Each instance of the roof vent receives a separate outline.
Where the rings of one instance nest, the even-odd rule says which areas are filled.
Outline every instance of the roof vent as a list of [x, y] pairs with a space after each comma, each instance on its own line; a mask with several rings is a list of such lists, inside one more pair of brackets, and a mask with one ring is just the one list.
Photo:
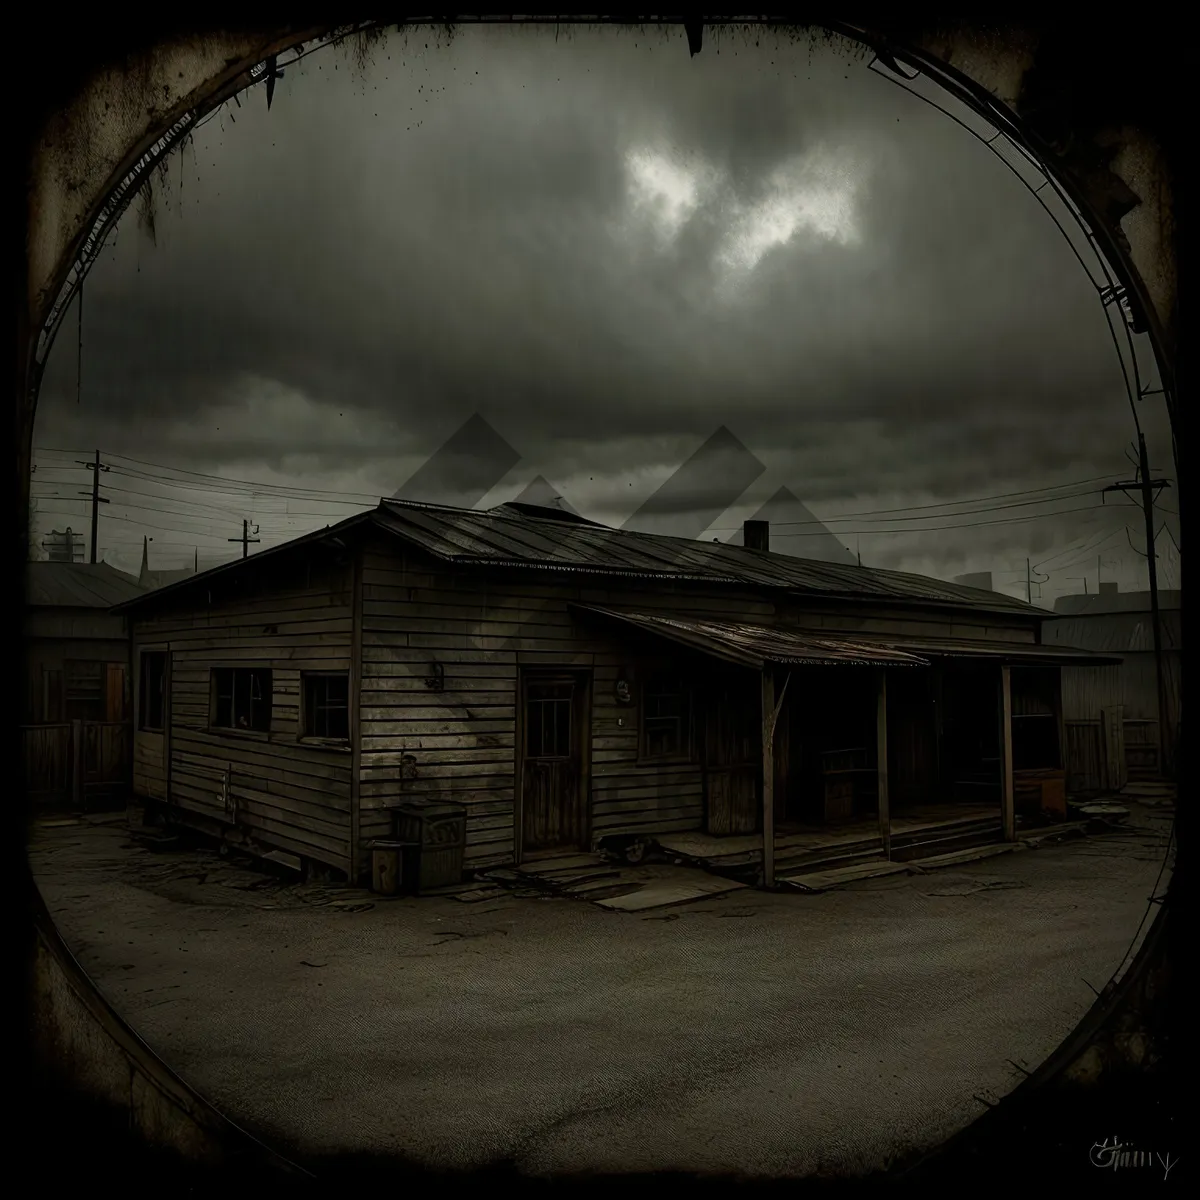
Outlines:
[[768, 521], [756, 520], [746, 520], [743, 526], [743, 544], [745, 548], [762, 551], [769, 551], [770, 533], [770, 525]]

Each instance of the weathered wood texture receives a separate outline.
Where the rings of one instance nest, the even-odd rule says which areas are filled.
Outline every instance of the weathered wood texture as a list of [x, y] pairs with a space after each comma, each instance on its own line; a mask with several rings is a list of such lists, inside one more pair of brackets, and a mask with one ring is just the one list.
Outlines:
[[[410, 795], [452, 800], [468, 807], [468, 866], [511, 861], [515, 848], [515, 791], [518, 668], [569, 668], [591, 672], [590, 800], [586, 817], [591, 842], [611, 833], [666, 832], [698, 828], [703, 818], [702, 776], [699, 761], [647, 762], [640, 759], [637, 680], [653, 667], [669, 666], [673, 658], [659, 646], [641, 651], [628, 636], [569, 612], [570, 602], [668, 612], [690, 612], [743, 620], [770, 620], [774, 606], [751, 596], [699, 595], [694, 590], [633, 581], [627, 586], [465, 572], [454, 573], [382, 541], [368, 548], [363, 567], [362, 813], [360, 837], [384, 836], [391, 828], [387, 807]], [[620, 676], [631, 684], [632, 704], [619, 702], [615, 688]]]
[[[259, 842], [348, 872], [350, 865], [351, 754], [349, 747], [309, 742], [301, 736], [301, 677], [305, 671], [350, 671], [352, 633], [352, 566], [327, 562], [221, 594], [205, 595], [133, 621], [134, 691], [140, 709], [140, 651], [168, 650], [167, 733], [140, 730], [140, 712], [135, 711], [134, 794], [167, 801], [184, 817], [190, 814], [239, 829]], [[217, 730], [212, 727], [212, 671], [232, 667], [262, 667], [272, 671], [271, 722], [268, 732]]]
[[68, 723], [22, 726], [20, 731], [26, 787], [35, 806], [53, 808], [74, 805], [83, 810], [93, 810], [127, 798], [129, 783], [129, 728], [126, 722], [73, 721]]

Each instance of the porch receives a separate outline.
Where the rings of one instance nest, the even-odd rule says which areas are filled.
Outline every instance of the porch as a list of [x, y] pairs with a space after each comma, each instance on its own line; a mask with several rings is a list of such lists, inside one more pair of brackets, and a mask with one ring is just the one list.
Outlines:
[[671, 643], [689, 664], [704, 795], [704, 821], [700, 830], [657, 837], [658, 846], [681, 859], [769, 887], [790, 874], [878, 861], [898, 863], [996, 842], [1015, 843], [1019, 817], [1029, 822], [1066, 819], [1062, 714], [1058, 666], [1064, 655], [1034, 643], [958, 642], [931, 643], [897, 635], [866, 641], [804, 631], [588, 608], [592, 616]]

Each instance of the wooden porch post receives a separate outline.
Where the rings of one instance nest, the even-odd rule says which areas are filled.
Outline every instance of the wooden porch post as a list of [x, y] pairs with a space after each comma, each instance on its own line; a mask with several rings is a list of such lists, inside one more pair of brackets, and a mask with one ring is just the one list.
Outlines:
[[352, 887], [359, 885], [363, 869], [361, 838], [361, 791], [362, 759], [361, 708], [363, 643], [363, 550], [361, 546], [355, 549], [352, 567], [352, 612], [351, 653], [349, 677], [349, 725], [351, 740], [351, 761], [349, 839], [349, 879]]
[[775, 761], [774, 748], [774, 733], [791, 677], [790, 670], [777, 697], [775, 693], [774, 666], [764, 662], [762, 669], [762, 706], [763, 838], [763, 888], [773, 888], [775, 881], [774, 856], [775, 843], [774, 826]]
[[1015, 841], [1015, 813], [1013, 767], [1011, 668], [1007, 665], [1002, 665], [1000, 683], [1000, 742], [1001, 798], [1003, 839], [1008, 842]]
[[763, 888], [772, 888], [775, 881], [774, 858], [774, 729], [776, 712], [773, 671], [770, 664], [764, 664], [761, 677], [762, 685], [762, 766], [763, 776], [762, 795], [763, 811], [762, 822], [762, 838]]
[[82, 720], [75, 719], [70, 722], [71, 734], [71, 794], [72, 808], [82, 812], [84, 796], [84, 751], [83, 734], [84, 724]]
[[886, 856], [890, 862], [891, 850], [891, 829], [888, 784], [887, 694], [887, 682], [886, 669], [880, 668], [877, 677], [877, 718], [876, 723], [878, 816], [880, 832]]

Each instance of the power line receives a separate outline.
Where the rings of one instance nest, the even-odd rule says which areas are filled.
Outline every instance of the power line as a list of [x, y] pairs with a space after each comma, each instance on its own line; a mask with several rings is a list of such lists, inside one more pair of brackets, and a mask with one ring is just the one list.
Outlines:
[[[159, 474], [115, 469], [118, 473], [147, 481], [172, 483], [176, 486], [187, 487], [186, 479], [203, 480], [257, 493], [285, 493], [296, 499], [341, 498], [350, 501], [361, 499], [370, 504], [378, 503], [380, 497], [373, 493], [301, 488], [291, 485], [269, 483], [233, 478], [164, 465], [118, 454], [109, 454], [110, 459], [173, 474]], [[1111, 479], [1110, 474], [1054, 485], [956, 500], [876, 510], [863, 510], [828, 519], [842, 521], [900, 513], [916, 513], [936, 509], [959, 508], [964, 505], [989, 505], [989, 509], [1012, 507], [1007, 505], [991, 506], [990, 501], [1040, 496], [1041, 500], [1025, 501], [1029, 504], [1075, 497], [1071, 495], [1051, 495]], [[940, 515], [973, 515], [969, 512], [957, 511]], [[60, 452], [47, 448], [38, 448], [39, 453]]]

